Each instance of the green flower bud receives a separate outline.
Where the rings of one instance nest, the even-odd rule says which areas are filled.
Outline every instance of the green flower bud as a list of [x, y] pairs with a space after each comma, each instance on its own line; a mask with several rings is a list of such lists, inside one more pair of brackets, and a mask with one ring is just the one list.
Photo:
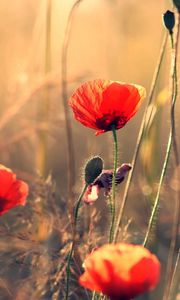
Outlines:
[[168, 29], [170, 34], [174, 33], [173, 32], [173, 30], [175, 23], [175, 17], [174, 13], [168, 10], [164, 15], [163, 13], [163, 19], [165, 27]]
[[97, 157], [94, 157], [88, 161], [85, 167], [85, 182], [88, 184], [92, 184], [96, 178], [100, 175], [103, 169], [103, 161], [100, 157], [96, 156]]
[[173, 0], [173, 3], [177, 9], [180, 14], [180, 0]]

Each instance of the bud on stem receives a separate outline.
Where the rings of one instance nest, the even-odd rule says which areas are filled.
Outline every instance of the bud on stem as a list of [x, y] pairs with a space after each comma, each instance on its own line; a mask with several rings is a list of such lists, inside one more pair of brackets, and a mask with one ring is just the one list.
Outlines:
[[168, 10], [167, 9], [166, 13], [163, 14], [163, 19], [164, 25], [171, 35], [173, 33], [173, 29], [175, 25], [175, 17], [174, 13]]
[[88, 161], [85, 167], [85, 182], [88, 184], [92, 184], [96, 178], [100, 175], [103, 169], [103, 161], [100, 156], [95, 156], [97, 157], [94, 157]]

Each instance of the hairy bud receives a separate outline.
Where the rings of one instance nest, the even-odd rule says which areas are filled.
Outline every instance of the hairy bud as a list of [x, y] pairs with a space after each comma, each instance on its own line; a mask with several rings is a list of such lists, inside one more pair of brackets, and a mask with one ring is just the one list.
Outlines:
[[94, 157], [88, 161], [85, 167], [85, 181], [88, 185], [89, 184], [93, 183], [96, 178], [100, 175], [103, 169], [103, 161], [101, 157], [97, 156], [95, 157]]

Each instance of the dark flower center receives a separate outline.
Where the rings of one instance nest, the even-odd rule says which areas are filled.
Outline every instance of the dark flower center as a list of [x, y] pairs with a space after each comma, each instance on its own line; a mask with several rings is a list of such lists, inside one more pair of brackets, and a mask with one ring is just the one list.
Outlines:
[[96, 119], [96, 126], [100, 129], [107, 131], [113, 130], [112, 129], [113, 127], [117, 129], [119, 129], [123, 127], [126, 123], [127, 122], [127, 118], [125, 116], [121, 115], [122, 116], [117, 116], [113, 114], [105, 114], [103, 117]]
[[6, 206], [7, 202], [7, 200], [3, 198], [0, 197], [0, 212], [4, 211], [4, 207]]

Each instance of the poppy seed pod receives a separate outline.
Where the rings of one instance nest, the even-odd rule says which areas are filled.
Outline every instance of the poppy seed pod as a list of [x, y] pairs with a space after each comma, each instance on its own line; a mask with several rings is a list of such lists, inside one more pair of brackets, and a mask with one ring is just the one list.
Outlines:
[[103, 167], [103, 161], [99, 156], [95, 156], [97, 157], [94, 157], [88, 161], [85, 167], [85, 182], [88, 184], [92, 184], [97, 177], [101, 174]]
[[163, 19], [164, 25], [166, 28], [167, 29], [168, 29], [170, 34], [174, 33], [173, 32], [173, 30], [175, 23], [175, 17], [174, 13], [168, 10], [167, 10], [165, 14], [163, 14]]
[[180, 14], [180, 0], [173, 0], [173, 3], [177, 9]]

